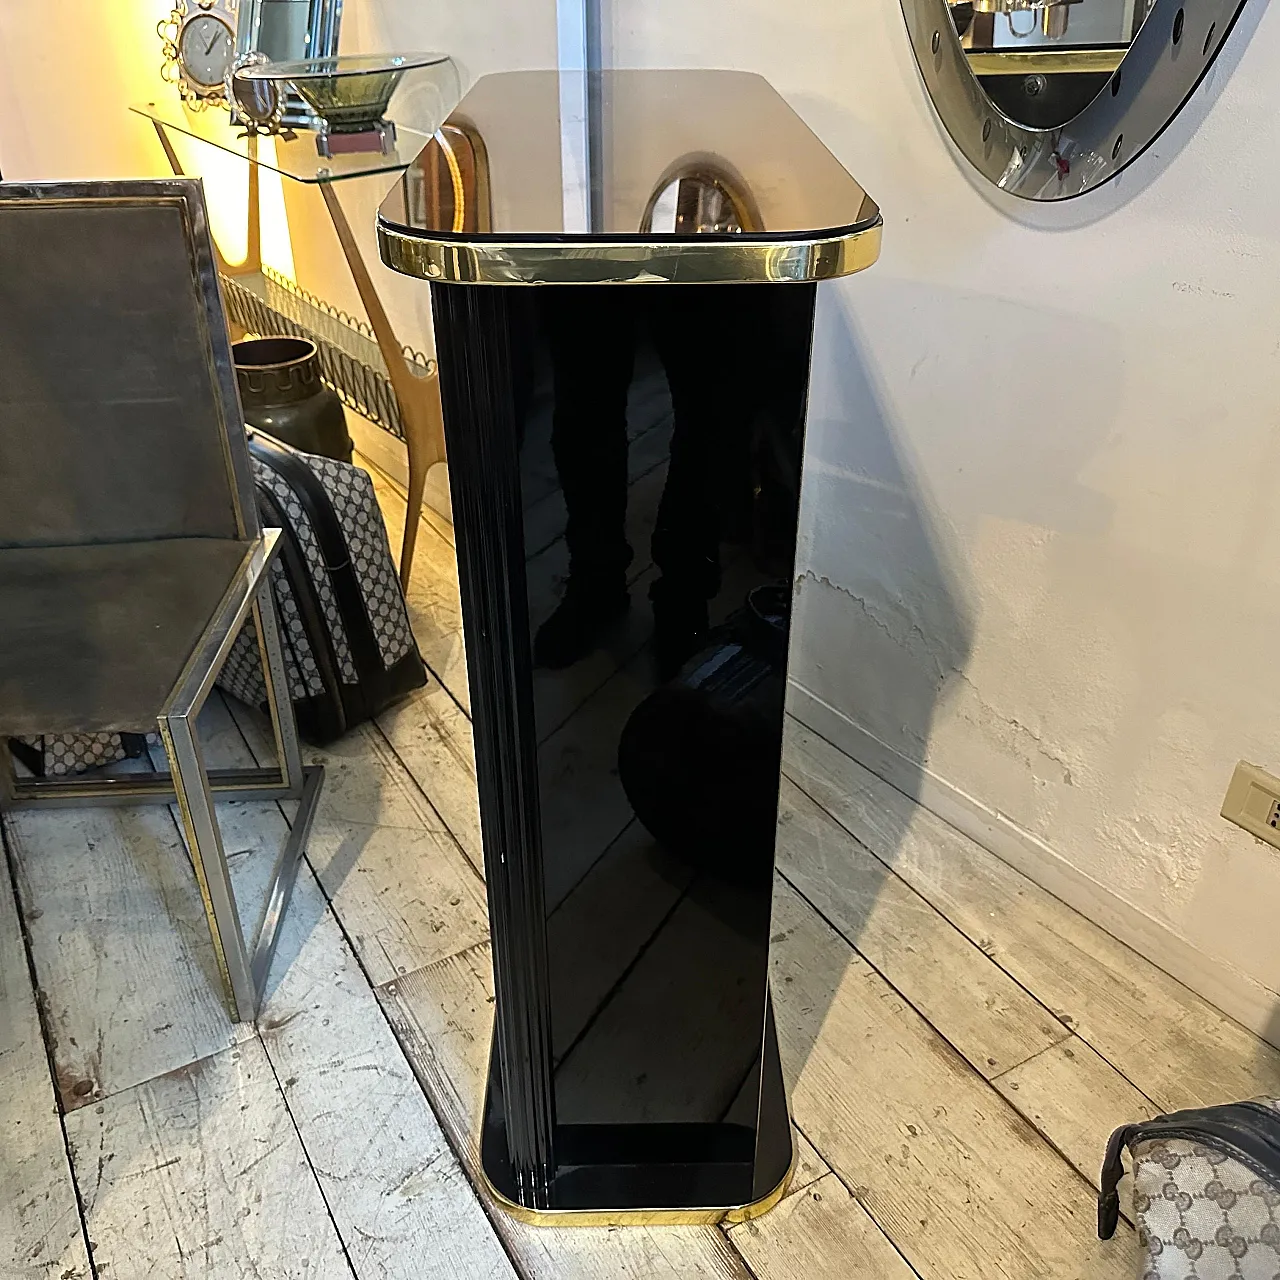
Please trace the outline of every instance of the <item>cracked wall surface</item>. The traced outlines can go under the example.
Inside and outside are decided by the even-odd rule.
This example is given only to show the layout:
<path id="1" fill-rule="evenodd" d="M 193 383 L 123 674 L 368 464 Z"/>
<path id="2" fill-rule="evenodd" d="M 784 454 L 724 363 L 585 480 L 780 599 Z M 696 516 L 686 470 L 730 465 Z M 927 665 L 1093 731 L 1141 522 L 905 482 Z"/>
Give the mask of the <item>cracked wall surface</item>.
<path id="1" fill-rule="evenodd" d="M 1273 286 L 1280 270 L 1275 211 L 1280 175 L 1239 164 L 1239 138 L 1261 155 L 1280 139 L 1280 118 L 1266 107 L 1280 64 L 1280 10 L 1247 11 L 1206 84 L 1158 142 L 1106 189 L 1060 206 L 1031 206 L 979 185 L 952 154 L 924 96 L 896 3 L 871 8 L 828 0 L 790 7 L 758 0 L 651 1 L 611 8 L 607 28 L 614 65 L 739 67 L 768 76 L 883 208 L 883 257 L 869 272 L 819 288 L 792 671 L 803 686 L 880 739 L 1029 833 L 1101 887 L 1205 954 L 1280 991 L 1280 933 L 1269 920 L 1280 897 L 1280 856 L 1217 816 L 1236 759 L 1246 757 L 1280 772 L 1280 722 L 1262 696 L 1280 637 L 1280 509 L 1271 496 L 1280 456 L 1280 353 Z"/>

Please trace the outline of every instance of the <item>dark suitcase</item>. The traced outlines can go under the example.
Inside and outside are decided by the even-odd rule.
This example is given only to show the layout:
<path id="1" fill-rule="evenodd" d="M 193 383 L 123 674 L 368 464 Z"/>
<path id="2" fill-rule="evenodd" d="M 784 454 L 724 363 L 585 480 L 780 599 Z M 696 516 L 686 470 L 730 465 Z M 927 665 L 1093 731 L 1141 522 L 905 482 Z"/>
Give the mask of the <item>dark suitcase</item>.
<path id="1" fill-rule="evenodd" d="M 296 451 L 262 434 L 251 431 L 249 445 L 262 524 L 283 530 L 281 551 L 271 572 L 291 693 L 301 737 L 315 745 L 326 744 L 427 682 L 426 672 L 415 641 L 371 479 L 359 466 Z M 236 639 L 217 685 L 243 702 L 265 706 L 266 693 L 252 620 Z"/>

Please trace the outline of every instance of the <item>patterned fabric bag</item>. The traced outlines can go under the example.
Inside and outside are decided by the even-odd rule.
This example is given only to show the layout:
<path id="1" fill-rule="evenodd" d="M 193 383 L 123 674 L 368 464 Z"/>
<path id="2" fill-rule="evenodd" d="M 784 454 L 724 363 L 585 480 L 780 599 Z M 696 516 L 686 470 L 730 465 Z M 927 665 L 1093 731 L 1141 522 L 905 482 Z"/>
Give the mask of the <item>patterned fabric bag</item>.
<path id="1" fill-rule="evenodd" d="M 1099 1237 L 1107 1240 L 1115 1233 L 1119 1215 L 1118 1184 L 1123 1173 L 1122 1152 L 1126 1147 L 1132 1155 L 1135 1226 L 1142 1257 L 1140 1280 L 1280 1280 L 1280 1099 L 1260 1100 L 1175 1112 L 1148 1122 L 1121 1127 L 1111 1135 L 1103 1165 L 1099 1206 Z"/>
<path id="2" fill-rule="evenodd" d="M 9 746 L 15 759 L 37 778 L 63 777 L 145 754 L 149 739 L 158 740 L 158 735 L 126 733 L 95 733 L 76 735 L 49 735 L 9 739 Z"/>
<path id="3" fill-rule="evenodd" d="M 271 572 L 290 688 L 301 736 L 317 745 L 324 745 L 426 682 L 426 672 L 415 642 L 372 481 L 367 473 L 354 465 L 294 450 L 260 433 L 251 431 L 249 445 L 263 525 L 283 529 L 281 552 Z M 237 638 L 217 683 L 223 690 L 252 705 L 265 705 L 266 695 L 255 633 L 251 619 Z"/>

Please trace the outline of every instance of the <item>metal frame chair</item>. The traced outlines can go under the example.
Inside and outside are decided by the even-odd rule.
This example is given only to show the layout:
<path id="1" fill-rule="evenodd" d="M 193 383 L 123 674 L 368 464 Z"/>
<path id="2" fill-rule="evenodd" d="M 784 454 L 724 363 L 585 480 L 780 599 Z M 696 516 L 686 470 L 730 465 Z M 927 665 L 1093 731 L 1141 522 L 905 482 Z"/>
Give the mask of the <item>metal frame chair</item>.
<path id="1" fill-rule="evenodd" d="M 6 210 L 60 205 L 81 210 L 147 206 L 180 210 L 192 276 L 172 286 L 195 286 L 200 327 L 207 339 L 208 374 L 225 472 L 222 478 L 234 517 L 230 540 L 244 543 L 245 554 L 156 717 L 171 772 L 43 779 L 16 776 L 7 743 L 6 707 L 0 704 L 0 811 L 26 806 L 178 802 L 230 1012 L 236 1021 L 253 1021 L 261 1004 L 283 917 L 322 791 L 323 768 L 302 764 L 269 572 L 280 545 L 281 531 L 259 527 L 243 424 L 201 187 L 197 180 L 0 184 L 0 236 Z M 253 615 L 278 759 L 277 768 L 206 769 L 196 731 L 196 720 L 243 624 Z M 289 836 L 275 863 L 253 942 L 246 943 L 215 811 L 215 799 L 300 801 Z M 6 624 L 0 613 L 0 638 Z M 0 538 L 0 561 L 6 547 Z"/>

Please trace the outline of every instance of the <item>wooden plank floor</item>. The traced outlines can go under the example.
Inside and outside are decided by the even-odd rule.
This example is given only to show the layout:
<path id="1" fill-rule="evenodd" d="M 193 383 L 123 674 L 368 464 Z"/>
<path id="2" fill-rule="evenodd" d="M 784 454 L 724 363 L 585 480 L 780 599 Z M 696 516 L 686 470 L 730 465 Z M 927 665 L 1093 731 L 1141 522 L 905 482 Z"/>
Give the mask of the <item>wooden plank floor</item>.
<path id="1" fill-rule="evenodd" d="M 1135 1242 L 1127 1226 L 1107 1245 L 1093 1239 L 1095 1172 L 1111 1127 L 1173 1107 L 1280 1091 L 1280 1054 L 800 725 L 788 726 L 772 968 L 779 1035 L 797 1132 L 798 1166 L 789 1196 L 766 1218 L 726 1229 L 535 1230 L 513 1222 L 479 1188 L 475 1133 L 492 1023 L 492 983 L 453 547 L 436 521 L 423 521 L 410 605 L 433 680 L 417 696 L 314 758 L 328 765 L 325 795 L 257 1028 L 232 1027 L 222 1014 L 197 894 L 173 815 L 163 809 L 23 813 L 5 818 L 0 881 L 0 1278 L 282 1277 L 621 1278 L 694 1276 L 770 1280 L 866 1277 L 888 1280 L 1115 1280 L 1136 1274 Z M 220 808 L 237 891 L 255 901 L 288 818 L 275 806 L 225 805 Z M 214 699 L 203 723 L 210 763 L 245 763 L 265 750 L 257 716 Z M 607 877 L 644 863 L 644 832 L 601 827 L 614 846 L 561 909 L 584 910 Z M 602 714 L 610 672 L 596 669 L 574 714 Z M 402 496 L 378 479 L 394 545 L 405 516 Z"/>

